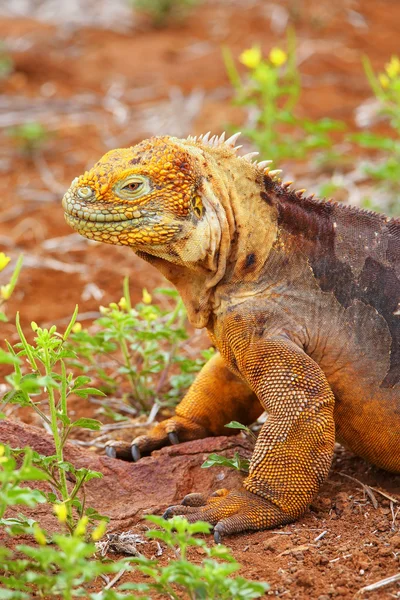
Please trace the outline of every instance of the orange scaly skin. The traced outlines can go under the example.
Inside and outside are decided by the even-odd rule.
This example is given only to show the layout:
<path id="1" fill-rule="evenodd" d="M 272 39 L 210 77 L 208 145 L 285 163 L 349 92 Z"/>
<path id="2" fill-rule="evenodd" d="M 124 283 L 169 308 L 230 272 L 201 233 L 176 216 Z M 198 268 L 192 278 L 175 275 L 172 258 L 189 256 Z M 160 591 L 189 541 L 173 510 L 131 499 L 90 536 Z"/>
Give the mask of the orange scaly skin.
<path id="1" fill-rule="evenodd" d="M 274 172 L 235 154 L 234 141 L 204 137 L 181 140 L 167 136 L 146 140 L 132 148 L 110 151 L 88 172 L 74 180 L 63 201 L 67 222 L 87 238 L 130 247 L 140 256 L 157 267 L 179 289 L 192 324 L 206 328 L 219 351 L 203 369 L 171 418 L 156 425 L 150 434 L 133 440 L 132 453 L 118 446 L 108 451 L 120 458 L 135 458 L 162 446 L 207 436 L 234 433 L 223 426 L 233 419 L 249 425 L 265 410 L 269 415 L 258 437 L 248 475 L 239 491 L 219 490 L 208 500 L 200 494 L 189 494 L 180 506 L 170 507 L 165 515 L 184 514 L 189 520 L 206 520 L 213 524 L 217 541 L 222 534 L 273 527 L 295 520 L 302 514 L 319 489 L 330 468 L 335 437 L 374 465 L 400 473 L 400 220 L 328 202 L 317 201 L 280 183 Z"/>

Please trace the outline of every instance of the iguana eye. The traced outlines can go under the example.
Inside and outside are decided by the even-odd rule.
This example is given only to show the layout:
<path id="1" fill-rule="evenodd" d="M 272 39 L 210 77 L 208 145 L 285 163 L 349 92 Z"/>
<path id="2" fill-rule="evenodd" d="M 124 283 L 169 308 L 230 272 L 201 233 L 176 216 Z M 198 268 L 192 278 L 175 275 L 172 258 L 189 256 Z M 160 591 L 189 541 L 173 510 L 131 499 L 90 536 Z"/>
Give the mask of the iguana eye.
<path id="1" fill-rule="evenodd" d="M 116 195 L 126 200 L 135 200 L 140 197 L 150 192 L 151 188 L 151 184 L 148 178 L 144 176 L 137 174 L 129 176 L 124 180 L 117 182 L 114 188 Z"/>
<path id="2" fill-rule="evenodd" d="M 143 182 L 136 181 L 138 182 L 131 182 L 124 186 L 122 189 L 134 192 L 138 191 L 143 185 Z"/>

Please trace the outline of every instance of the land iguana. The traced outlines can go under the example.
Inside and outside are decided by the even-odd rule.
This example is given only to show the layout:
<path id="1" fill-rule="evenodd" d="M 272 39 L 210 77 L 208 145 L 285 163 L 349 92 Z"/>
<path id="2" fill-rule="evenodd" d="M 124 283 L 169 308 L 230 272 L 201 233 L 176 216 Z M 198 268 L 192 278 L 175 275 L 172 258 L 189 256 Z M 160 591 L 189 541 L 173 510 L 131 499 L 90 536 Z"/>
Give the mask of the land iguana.
<path id="1" fill-rule="evenodd" d="M 239 490 L 217 490 L 209 499 L 195 493 L 187 495 L 181 505 L 168 508 L 166 515 L 184 514 L 190 521 L 203 520 L 212 523 L 217 542 L 223 534 L 274 527 L 294 521 L 305 511 L 327 476 L 333 455 L 335 438 L 372 464 L 397 474 L 400 470 L 400 220 L 330 201 L 319 201 L 281 182 L 278 171 L 269 171 L 268 162 L 254 162 L 254 153 L 238 157 L 235 136 L 226 138 L 206 135 L 195 138 L 153 137 L 133 147 L 108 151 L 92 169 L 74 180 L 63 200 L 66 220 L 76 231 L 90 239 L 132 248 L 136 254 L 156 267 L 179 290 L 193 326 L 207 329 L 218 351 L 203 368 L 171 418 L 158 423 L 149 434 L 134 439 L 131 449 L 133 460 L 167 444 L 230 433 L 224 426 L 232 419 L 249 425 L 265 410 L 268 415 L 256 442 L 248 476 Z M 108 455 L 127 458 L 126 449 L 109 446 Z"/>

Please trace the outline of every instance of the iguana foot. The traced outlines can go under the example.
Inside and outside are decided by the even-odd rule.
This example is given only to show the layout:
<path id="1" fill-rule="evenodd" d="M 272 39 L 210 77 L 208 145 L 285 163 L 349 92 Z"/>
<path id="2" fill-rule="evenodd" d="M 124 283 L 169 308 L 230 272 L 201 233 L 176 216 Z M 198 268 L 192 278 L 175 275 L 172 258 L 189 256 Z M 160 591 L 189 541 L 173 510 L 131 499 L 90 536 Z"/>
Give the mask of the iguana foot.
<path id="1" fill-rule="evenodd" d="M 174 445 L 183 442 L 208 437 L 211 433 L 200 425 L 189 419 L 175 415 L 175 416 L 159 423 L 152 429 L 148 435 L 143 435 L 135 438 L 130 445 L 124 442 L 114 441 L 110 442 L 106 447 L 106 454 L 111 458 L 118 458 L 122 460 L 137 462 L 144 455 L 150 454 L 152 451 L 168 445 Z"/>
<path id="2" fill-rule="evenodd" d="M 191 523 L 199 520 L 207 522 L 214 526 L 214 538 L 216 543 L 220 543 L 222 535 L 227 535 L 248 530 L 260 530 L 293 522 L 296 517 L 287 514 L 271 502 L 243 488 L 237 491 L 229 491 L 225 489 L 216 490 L 208 499 L 201 494 L 190 494 L 185 497 L 180 505 L 170 506 L 163 515 L 166 520 L 175 515 L 182 515 Z"/>

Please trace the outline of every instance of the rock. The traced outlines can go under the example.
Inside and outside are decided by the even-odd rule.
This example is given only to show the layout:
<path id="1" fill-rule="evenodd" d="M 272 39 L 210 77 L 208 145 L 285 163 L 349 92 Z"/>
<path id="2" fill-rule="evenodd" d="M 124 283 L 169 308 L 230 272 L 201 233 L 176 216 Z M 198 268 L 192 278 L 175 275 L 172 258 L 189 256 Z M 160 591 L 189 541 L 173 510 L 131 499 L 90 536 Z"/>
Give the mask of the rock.
<path id="1" fill-rule="evenodd" d="M 78 468 L 86 467 L 103 473 L 103 478 L 90 480 L 86 487 L 86 506 L 95 508 L 99 513 L 110 517 L 109 532 L 126 530 L 137 522 L 143 514 L 161 514 L 169 505 L 178 504 L 187 493 L 198 491 L 208 495 L 220 487 L 230 488 L 240 485 L 244 475 L 231 469 L 219 467 L 202 469 L 201 465 L 211 452 L 217 452 L 231 457 L 236 450 L 248 458 L 251 454 L 251 444 L 240 436 L 222 437 L 208 438 L 166 447 L 135 463 L 126 462 L 98 455 L 69 443 L 65 447 L 65 459 Z M 42 429 L 16 421 L 4 420 L 0 422 L 0 441 L 14 448 L 29 446 L 43 455 L 54 454 L 52 439 Z M 21 512 L 38 520 L 42 526 L 50 532 L 60 528 L 52 513 L 51 506 L 45 503 L 33 509 L 17 506 L 17 510 L 9 509 L 7 516 Z M 45 490 L 46 483 L 34 481 L 33 486 Z"/>
<path id="2" fill-rule="evenodd" d="M 303 587 L 308 588 L 313 586 L 313 580 L 311 575 L 304 569 L 302 569 L 297 572 L 296 576 L 296 580 L 297 584 Z"/>
<path id="3" fill-rule="evenodd" d="M 392 548 L 399 549 L 400 547 L 400 534 L 396 533 L 389 541 L 389 542 L 392 547 Z"/>
<path id="4" fill-rule="evenodd" d="M 294 544 L 290 538 L 291 536 L 275 534 L 263 542 L 263 546 L 264 550 L 275 553 L 280 553 L 290 548 Z"/>

